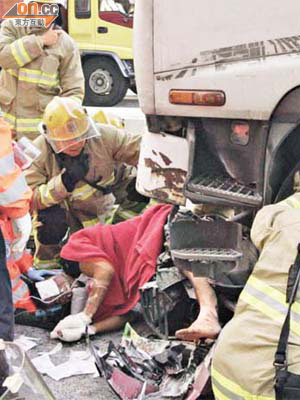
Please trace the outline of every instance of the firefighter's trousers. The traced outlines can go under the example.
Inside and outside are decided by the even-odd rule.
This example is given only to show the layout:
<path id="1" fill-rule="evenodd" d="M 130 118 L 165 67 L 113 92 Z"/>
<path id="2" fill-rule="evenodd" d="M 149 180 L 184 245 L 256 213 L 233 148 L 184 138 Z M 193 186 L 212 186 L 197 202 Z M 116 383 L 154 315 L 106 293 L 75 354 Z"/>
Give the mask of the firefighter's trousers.
<path id="1" fill-rule="evenodd" d="M 93 201 L 86 200 L 85 208 L 81 210 L 72 208 L 72 204 L 66 203 L 48 208 L 40 211 L 33 217 L 33 233 L 35 244 L 35 249 L 34 264 L 36 268 L 47 269 L 55 268 L 59 267 L 59 254 L 65 239 L 67 238 L 68 234 L 89 226 L 93 226 L 97 223 L 110 223 L 114 224 L 139 215 L 147 204 L 149 200 L 135 192 L 135 179 L 136 173 L 134 167 L 122 165 L 117 170 L 114 186 L 112 188 L 112 193 L 108 194 L 97 200 L 97 204 Z"/>
<path id="2" fill-rule="evenodd" d="M 95 225 L 97 223 L 104 223 L 109 214 L 111 213 L 114 202 L 114 197 L 111 193 L 102 197 L 97 206 L 87 203 L 85 210 L 77 210 L 73 208 L 67 202 L 41 210 L 33 216 L 33 233 L 35 245 L 34 264 L 35 268 L 50 269 L 59 267 L 59 254 L 62 247 L 69 234 L 86 227 Z"/>

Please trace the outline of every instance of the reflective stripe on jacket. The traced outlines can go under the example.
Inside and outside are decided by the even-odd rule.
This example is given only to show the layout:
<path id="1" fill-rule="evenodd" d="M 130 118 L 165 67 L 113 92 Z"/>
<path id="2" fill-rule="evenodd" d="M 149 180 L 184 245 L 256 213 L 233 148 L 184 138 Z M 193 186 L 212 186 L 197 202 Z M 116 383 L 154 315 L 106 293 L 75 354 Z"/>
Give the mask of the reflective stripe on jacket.
<path id="1" fill-rule="evenodd" d="M 33 211 L 44 209 L 54 205 L 59 204 L 69 210 L 72 215 L 85 226 L 90 226 L 99 221 L 99 217 L 103 214 L 105 207 L 111 209 L 113 202 L 113 195 L 108 195 L 104 196 L 102 192 L 83 181 L 77 183 L 73 192 L 69 193 L 64 186 L 61 179 L 62 172 L 59 166 L 54 153 L 44 137 L 40 136 L 35 140 L 34 144 L 41 151 L 41 155 L 31 166 L 26 172 L 26 176 L 27 182 L 33 191 L 32 207 Z M 101 133 L 100 137 L 91 138 L 85 142 L 84 152 L 88 154 L 89 164 L 89 170 L 86 176 L 87 180 L 103 187 L 111 185 L 114 181 L 114 172 L 115 166 L 119 163 L 125 163 L 131 165 L 137 165 L 139 154 L 141 136 L 137 135 L 133 135 L 112 126 L 99 124 L 97 127 Z"/>
<path id="2" fill-rule="evenodd" d="M 82 102 L 84 94 L 84 80 L 79 51 L 75 42 L 66 32 L 62 31 L 56 44 L 45 48 L 41 37 L 45 32 L 45 28 L 14 27 L 12 20 L 6 20 L 1 24 L 0 39 L 0 65 L 2 69 L 0 76 L 0 107 L 4 113 L 5 119 L 16 132 L 18 137 L 24 135 L 33 139 L 38 135 L 37 127 L 40 122 L 44 109 L 55 95 L 73 97 Z"/>
<path id="3" fill-rule="evenodd" d="M 31 312 L 37 310 L 35 305 L 30 297 L 30 293 L 28 288 L 25 282 L 21 278 L 21 274 L 24 273 L 26 274 L 28 270 L 32 265 L 32 256 L 25 251 L 21 259 L 16 260 L 12 259 L 11 244 L 14 239 L 14 236 L 10 220 L 2 217 L 0 220 L 0 228 L 3 234 L 4 239 L 6 248 L 7 266 L 11 281 L 12 286 L 13 302 L 15 308 L 21 308 Z"/>
<path id="4" fill-rule="evenodd" d="M 0 197 L 0 213 L 4 214 L 12 218 L 22 217 L 29 211 L 29 201 L 31 197 L 31 191 L 27 185 L 25 178 L 19 167 L 15 164 L 11 138 L 11 132 L 7 123 L 0 117 Z"/>
<path id="5" fill-rule="evenodd" d="M 214 394 L 216 399 L 245 400 L 268 400 L 275 399 L 274 387 L 275 371 L 273 364 L 281 329 L 287 312 L 286 293 L 289 268 L 294 263 L 300 238 L 300 192 L 279 203 L 267 206 L 258 212 L 254 221 L 251 231 L 251 237 L 254 244 L 261 251 L 259 259 L 239 298 L 234 316 L 221 332 L 213 359 L 212 378 Z M 299 294 L 292 308 L 288 354 L 289 371 L 300 375 L 300 299 Z"/>

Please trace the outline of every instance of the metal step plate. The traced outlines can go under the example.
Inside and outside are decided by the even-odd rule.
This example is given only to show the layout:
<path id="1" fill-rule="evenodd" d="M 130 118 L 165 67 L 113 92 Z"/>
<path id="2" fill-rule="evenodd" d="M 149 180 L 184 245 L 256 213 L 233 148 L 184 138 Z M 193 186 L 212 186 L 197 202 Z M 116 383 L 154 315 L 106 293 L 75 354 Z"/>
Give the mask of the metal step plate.
<path id="1" fill-rule="evenodd" d="M 244 255 L 240 252 L 232 249 L 216 248 L 189 248 L 191 249 L 185 248 L 187 249 L 175 249 L 171 250 L 172 257 L 191 261 L 236 261 Z"/>
<path id="2" fill-rule="evenodd" d="M 259 206 L 262 201 L 262 197 L 251 187 L 241 184 L 237 182 L 231 178 L 222 176 L 218 176 L 206 174 L 203 174 L 193 178 L 187 185 L 187 190 L 194 193 L 199 193 L 200 197 L 202 195 L 219 197 L 233 201 L 249 204 L 255 206 Z"/>

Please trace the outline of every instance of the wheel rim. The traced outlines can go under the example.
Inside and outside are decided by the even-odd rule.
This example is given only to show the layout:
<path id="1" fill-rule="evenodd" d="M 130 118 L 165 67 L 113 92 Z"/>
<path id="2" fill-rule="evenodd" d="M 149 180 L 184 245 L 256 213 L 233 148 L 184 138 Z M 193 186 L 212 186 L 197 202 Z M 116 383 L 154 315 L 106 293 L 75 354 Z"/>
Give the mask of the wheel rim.
<path id="1" fill-rule="evenodd" d="M 89 80 L 89 85 L 92 91 L 98 95 L 104 95 L 110 93 L 112 89 L 113 83 L 112 77 L 108 71 L 106 70 L 101 69 L 97 69 L 90 75 Z"/>

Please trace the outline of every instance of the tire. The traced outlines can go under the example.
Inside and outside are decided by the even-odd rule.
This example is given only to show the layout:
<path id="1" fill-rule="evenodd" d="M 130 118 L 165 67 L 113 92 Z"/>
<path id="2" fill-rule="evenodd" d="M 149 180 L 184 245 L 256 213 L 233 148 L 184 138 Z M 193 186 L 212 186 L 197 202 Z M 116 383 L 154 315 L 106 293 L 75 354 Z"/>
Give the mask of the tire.
<path id="1" fill-rule="evenodd" d="M 113 106 L 123 99 L 128 89 L 128 80 L 123 76 L 116 63 L 112 59 L 97 57 L 86 60 L 83 66 L 83 70 L 85 79 L 85 95 L 84 104 L 88 106 Z"/>

